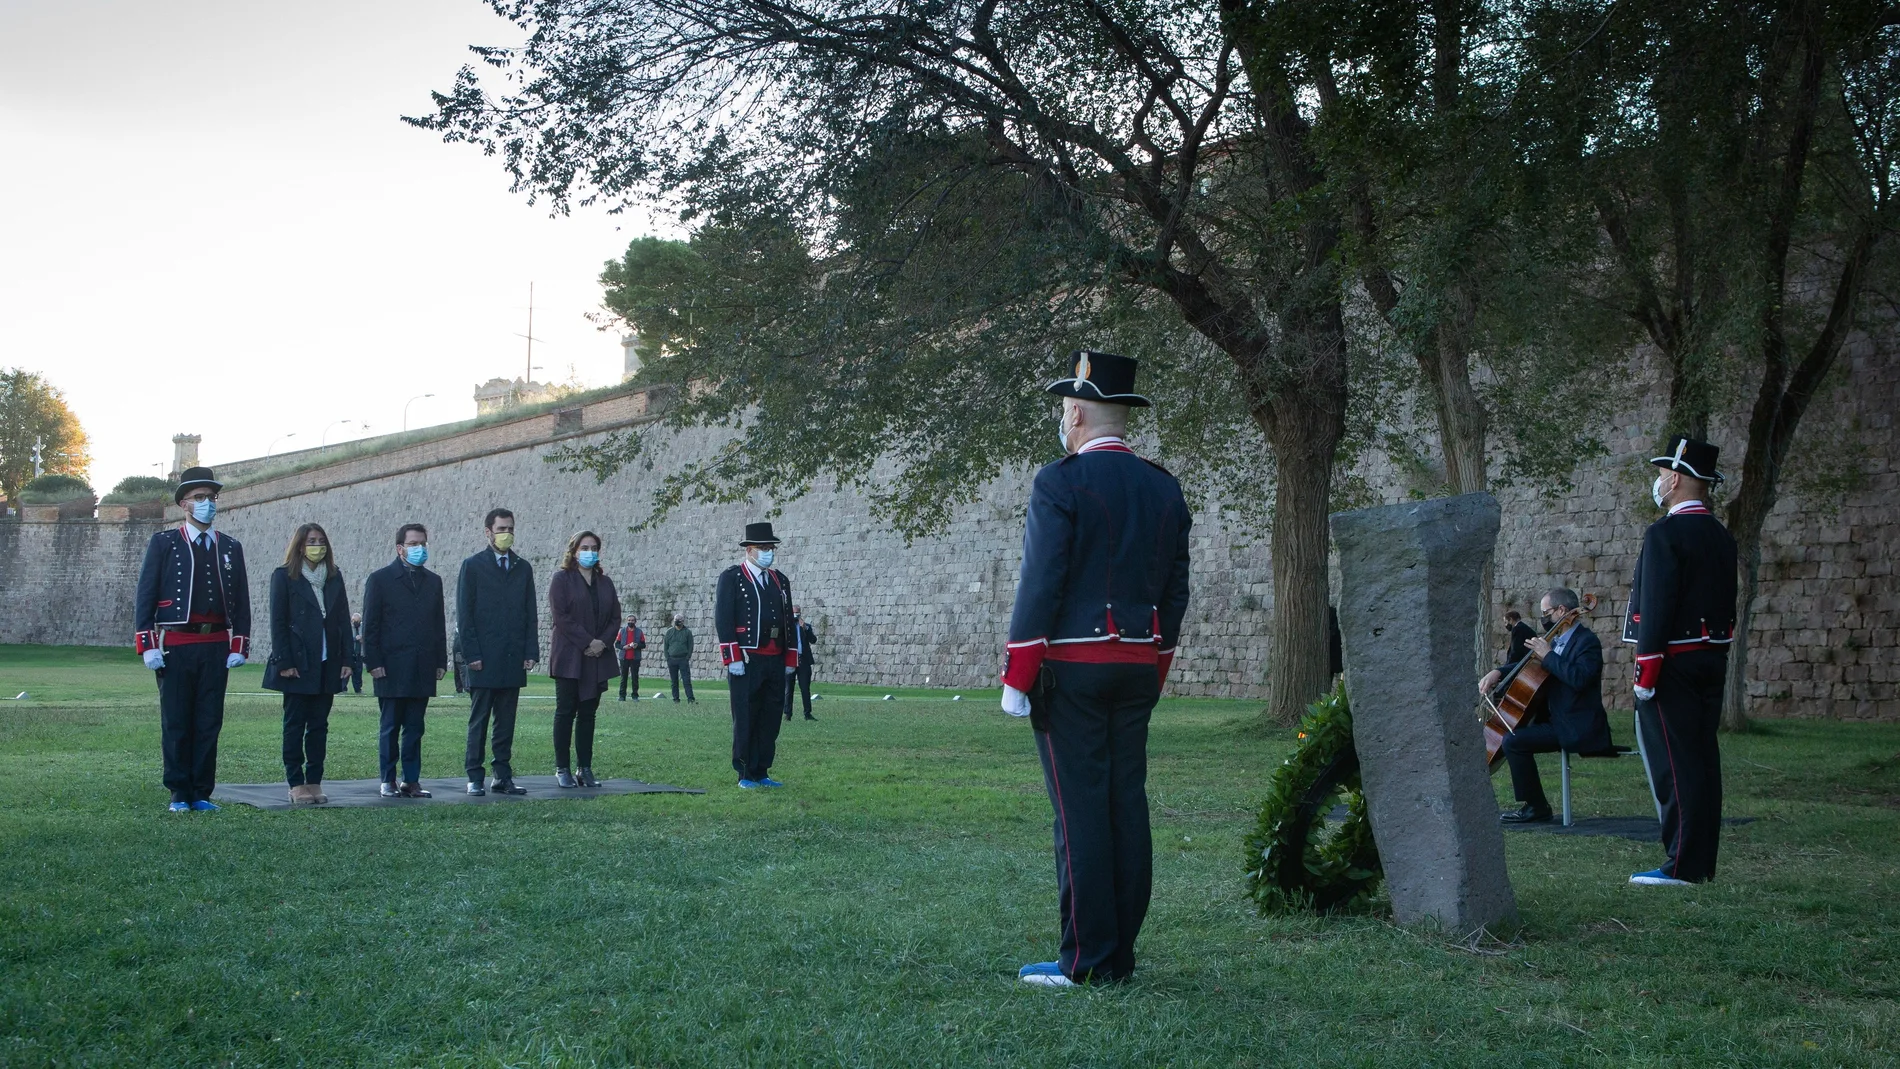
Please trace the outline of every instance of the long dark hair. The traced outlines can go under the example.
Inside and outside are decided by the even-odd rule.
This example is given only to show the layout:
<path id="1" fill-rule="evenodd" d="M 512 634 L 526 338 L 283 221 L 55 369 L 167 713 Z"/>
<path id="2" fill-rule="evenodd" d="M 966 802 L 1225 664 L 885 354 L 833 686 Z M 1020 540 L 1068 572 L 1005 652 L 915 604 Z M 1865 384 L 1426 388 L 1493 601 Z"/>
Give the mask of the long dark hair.
<path id="1" fill-rule="evenodd" d="M 576 558 L 580 542 L 584 539 L 590 537 L 594 538 L 597 544 L 597 549 L 605 546 L 600 536 L 590 530 L 585 530 L 576 534 L 569 540 L 560 564 L 561 570 L 578 572 L 579 568 Z M 604 567 L 597 563 L 594 570 L 597 575 L 605 575 Z"/>
<path id="2" fill-rule="evenodd" d="M 335 560 L 335 547 L 327 532 L 319 523 L 307 522 L 297 528 L 288 546 L 283 566 L 288 575 L 295 576 L 308 561 L 304 554 L 305 541 L 310 533 L 314 532 L 323 535 L 327 549 L 323 563 L 330 568 L 332 574 L 341 579 L 340 569 Z"/>

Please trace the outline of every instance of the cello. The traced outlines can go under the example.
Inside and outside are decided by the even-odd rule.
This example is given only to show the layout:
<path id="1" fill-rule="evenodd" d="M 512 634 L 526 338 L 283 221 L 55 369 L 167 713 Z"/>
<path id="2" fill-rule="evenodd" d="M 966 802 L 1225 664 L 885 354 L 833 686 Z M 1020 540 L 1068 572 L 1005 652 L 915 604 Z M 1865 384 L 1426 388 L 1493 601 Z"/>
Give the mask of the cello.
<path id="1" fill-rule="evenodd" d="M 1483 696 L 1484 710 L 1480 715 L 1486 748 L 1488 771 L 1494 771 L 1501 762 L 1504 739 L 1522 725 L 1540 721 L 1547 717 L 1549 671 L 1544 668 L 1538 655 L 1533 650 L 1508 669 L 1489 693 Z M 1585 615 L 1595 610 L 1598 600 L 1594 594 L 1583 594 L 1578 608 L 1562 610 L 1542 638 L 1545 643 L 1550 643 Z"/>

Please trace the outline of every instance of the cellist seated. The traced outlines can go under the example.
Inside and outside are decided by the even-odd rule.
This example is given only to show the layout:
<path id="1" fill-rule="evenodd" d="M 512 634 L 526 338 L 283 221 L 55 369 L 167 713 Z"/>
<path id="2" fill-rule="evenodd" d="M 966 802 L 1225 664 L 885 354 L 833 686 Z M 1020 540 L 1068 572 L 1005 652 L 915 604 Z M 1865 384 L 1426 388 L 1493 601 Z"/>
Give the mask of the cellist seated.
<path id="1" fill-rule="evenodd" d="M 1521 725 L 1503 739 L 1502 750 L 1510 769 L 1515 797 L 1522 808 L 1502 814 L 1501 821 L 1508 824 L 1547 822 L 1552 819 L 1552 810 L 1542 787 L 1534 754 L 1561 750 L 1581 754 L 1602 753 L 1613 747 L 1601 691 L 1603 656 L 1600 640 L 1580 619 L 1554 636 L 1539 635 L 1528 642 L 1532 655 L 1539 659 L 1552 678 L 1543 686 L 1548 693 L 1548 721 Z M 1567 588 L 1551 588 L 1541 599 L 1539 608 L 1546 631 L 1565 610 L 1578 609 L 1579 594 Z M 1488 674 L 1480 684 L 1480 693 L 1488 696 L 1510 666 L 1506 664 Z"/>

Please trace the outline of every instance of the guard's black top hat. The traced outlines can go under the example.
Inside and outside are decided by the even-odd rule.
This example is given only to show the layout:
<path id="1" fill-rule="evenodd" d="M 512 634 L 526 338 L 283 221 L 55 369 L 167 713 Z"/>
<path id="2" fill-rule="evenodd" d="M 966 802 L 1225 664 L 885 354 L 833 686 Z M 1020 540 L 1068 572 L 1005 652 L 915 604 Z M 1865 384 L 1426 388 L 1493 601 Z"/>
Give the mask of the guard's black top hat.
<path id="1" fill-rule="evenodd" d="M 181 503 L 186 494 L 199 487 L 208 487 L 215 493 L 221 491 L 222 483 L 216 480 L 211 469 L 199 466 L 186 469 L 181 475 L 179 485 L 175 488 L 174 499 L 175 504 Z"/>
<path id="2" fill-rule="evenodd" d="M 1669 455 L 1654 457 L 1651 462 L 1655 466 L 1684 473 L 1710 484 L 1722 482 L 1724 478 L 1717 469 L 1719 449 L 1710 443 L 1678 435 L 1670 441 Z"/>
<path id="3" fill-rule="evenodd" d="M 761 546 L 777 545 L 779 541 L 776 537 L 770 522 L 761 522 L 746 524 L 745 536 L 739 545 L 744 546 L 756 545 Z"/>
<path id="4" fill-rule="evenodd" d="M 1150 400 L 1134 392 L 1138 363 L 1136 359 L 1110 353 L 1082 350 L 1072 354 L 1071 377 L 1055 381 L 1046 388 L 1046 392 L 1074 398 L 1135 407 L 1150 407 Z"/>

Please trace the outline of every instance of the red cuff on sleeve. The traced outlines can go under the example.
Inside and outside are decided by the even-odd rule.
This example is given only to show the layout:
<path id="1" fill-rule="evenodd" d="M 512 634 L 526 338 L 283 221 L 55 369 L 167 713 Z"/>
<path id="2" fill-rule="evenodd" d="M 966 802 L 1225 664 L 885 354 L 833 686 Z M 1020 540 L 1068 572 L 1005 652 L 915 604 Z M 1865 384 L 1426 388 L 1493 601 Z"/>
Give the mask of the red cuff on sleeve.
<path id="1" fill-rule="evenodd" d="M 743 653 L 739 643 L 720 643 L 719 648 L 723 666 L 743 660 Z"/>
<path id="2" fill-rule="evenodd" d="M 248 658 L 250 650 L 250 637 L 232 634 L 229 641 L 229 652 Z"/>
<path id="3" fill-rule="evenodd" d="M 1659 654 L 1639 655 L 1636 660 L 1638 670 L 1635 685 L 1646 688 L 1654 688 L 1659 678 L 1665 655 Z"/>
<path id="4" fill-rule="evenodd" d="M 1027 692 L 1032 689 L 1036 681 L 1047 650 L 1047 643 L 1042 638 L 1025 642 L 1011 644 L 1007 647 L 1005 669 L 1001 678 L 1004 684 L 1020 691 Z"/>
<path id="5" fill-rule="evenodd" d="M 1158 653 L 1157 666 L 1160 686 L 1165 687 L 1172 662 L 1175 655 L 1173 650 Z"/>
<path id="6" fill-rule="evenodd" d="M 146 652 L 157 648 L 156 631 L 139 631 L 135 635 L 135 651 L 141 656 Z"/>
<path id="7" fill-rule="evenodd" d="M 785 658 L 784 663 L 787 668 L 797 668 L 799 661 L 799 652 L 794 648 L 788 648 L 785 652 Z"/>

